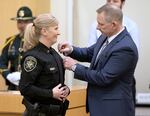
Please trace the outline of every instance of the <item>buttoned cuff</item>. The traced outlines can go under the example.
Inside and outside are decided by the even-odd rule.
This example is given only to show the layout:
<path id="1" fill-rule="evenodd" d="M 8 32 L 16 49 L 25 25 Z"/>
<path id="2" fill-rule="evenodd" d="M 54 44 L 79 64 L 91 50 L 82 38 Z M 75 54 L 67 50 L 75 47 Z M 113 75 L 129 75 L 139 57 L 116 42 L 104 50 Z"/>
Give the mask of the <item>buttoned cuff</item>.
<path id="1" fill-rule="evenodd" d="M 76 68 L 76 64 L 72 66 L 71 69 L 73 72 L 74 72 Z"/>

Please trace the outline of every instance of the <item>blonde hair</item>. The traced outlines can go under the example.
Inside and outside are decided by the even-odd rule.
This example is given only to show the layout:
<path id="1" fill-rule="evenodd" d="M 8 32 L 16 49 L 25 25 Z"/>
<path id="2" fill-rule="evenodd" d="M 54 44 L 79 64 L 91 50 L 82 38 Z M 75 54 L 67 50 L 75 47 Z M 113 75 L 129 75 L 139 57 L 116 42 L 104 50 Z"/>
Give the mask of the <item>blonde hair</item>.
<path id="1" fill-rule="evenodd" d="M 26 51 L 34 47 L 39 43 L 39 39 L 41 35 L 41 29 L 43 28 L 47 28 L 52 27 L 58 25 L 58 22 L 56 18 L 50 14 L 46 13 L 48 14 L 42 14 L 38 16 L 37 17 L 33 22 L 33 23 L 28 24 L 26 27 L 24 35 L 24 41 L 23 50 Z"/>

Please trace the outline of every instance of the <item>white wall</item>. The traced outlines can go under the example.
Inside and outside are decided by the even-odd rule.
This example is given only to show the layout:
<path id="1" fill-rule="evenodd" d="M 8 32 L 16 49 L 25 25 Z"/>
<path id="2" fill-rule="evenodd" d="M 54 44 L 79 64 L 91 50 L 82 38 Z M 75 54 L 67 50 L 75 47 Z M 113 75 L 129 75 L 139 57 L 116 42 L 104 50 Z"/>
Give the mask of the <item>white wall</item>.
<path id="1" fill-rule="evenodd" d="M 137 0 L 127 0 L 125 5 L 123 9 L 124 13 L 131 18 L 138 24 L 140 32 L 141 37 L 140 44 L 141 45 L 139 55 L 139 61 L 137 66 L 135 75 L 137 80 L 137 91 L 140 92 L 150 92 L 149 86 L 150 82 L 150 73 L 149 68 L 150 63 L 149 58 L 150 60 L 150 55 L 149 51 L 150 47 L 149 42 L 150 44 L 149 26 L 150 28 L 150 14 L 148 13 L 150 9 L 149 7 L 150 1 L 148 0 L 141 0 L 143 1 Z M 80 46 L 80 47 L 87 46 L 87 41 L 89 30 L 90 27 L 92 23 L 96 18 L 96 9 L 98 8 L 105 3 L 106 0 L 73 0 L 74 2 L 74 8 L 73 6 L 74 12 L 74 17 L 73 38 L 73 44 Z M 67 16 L 66 11 L 67 10 L 66 5 L 67 0 L 52 0 L 52 13 L 53 11 L 55 16 L 56 15 L 60 21 L 61 24 L 62 38 L 67 40 L 66 37 L 67 32 L 66 31 L 67 24 L 66 19 Z"/>
<path id="2" fill-rule="evenodd" d="M 150 61 L 150 55 L 149 51 L 150 47 L 150 36 L 149 32 L 150 22 L 150 14 L 148 13 L 150 9 L 149 7 L 150 1 L 148 0 L 136 1 L 138 0 L 128 0 L 125 6 L 125 13 L 133 19 L 135 20 L 139 27 L 141 37 L 140 44 L 139 60 L 135 75 L 137 79 L 137 88 L 139 92 L 150 92 L 149 86 L 150 82 L 150 73 L 149 69 Z"/>

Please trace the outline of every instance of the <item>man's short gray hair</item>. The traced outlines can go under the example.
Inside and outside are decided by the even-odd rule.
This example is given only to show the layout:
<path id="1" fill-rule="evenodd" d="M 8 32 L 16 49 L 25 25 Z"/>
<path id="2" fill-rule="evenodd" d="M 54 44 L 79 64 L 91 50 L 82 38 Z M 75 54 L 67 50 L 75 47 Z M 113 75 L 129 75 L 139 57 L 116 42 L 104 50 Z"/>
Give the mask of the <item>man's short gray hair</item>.
<path id="1" fill-rule="evenodd" d="M 108 22 L 116 21 L 122 23 L 123 18 L 123 14 L 121 9 L 118 7 L 112 4 L 106 4 L 104 5 L 95 11 L 99 14 L 104 13 L 105 15 L 105 21 Z"/>

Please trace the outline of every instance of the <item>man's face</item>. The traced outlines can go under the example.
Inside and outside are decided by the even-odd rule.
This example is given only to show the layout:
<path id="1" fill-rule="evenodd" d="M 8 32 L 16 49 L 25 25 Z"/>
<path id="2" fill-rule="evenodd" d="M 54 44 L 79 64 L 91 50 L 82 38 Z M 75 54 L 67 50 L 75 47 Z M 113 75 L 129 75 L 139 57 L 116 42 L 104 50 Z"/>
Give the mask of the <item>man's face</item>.
<path id="1" fill-rule="evenodd" d="M 21 35 L 22 34 L 23 34 L 27 25 L 28 24 L 32 22 L 31 20 L 17 20 L 17 27 Z"/>
<path id="2" fill-rule="evenodd" d="M 103 12 L 99 14 L 97 14 L 97 19 L 98 25 L 97 26 L 97 30 L 100 30 L 102 33 L 103 34 L 109 37 L 110 36 L 112 36 L 110 35 L 114 32 L 112 32 L 113 30 L 113 26 L 112 22 L 106 22 L 105 19 L 105 13 Z"/>
<path id="3" fill-rule="evenodd" d="M 122 9 L 122 8 L 124 4 L 125 3 L 120 0 L 107 0 L 107 3 L 110 3 L 115 5 Z"/>

